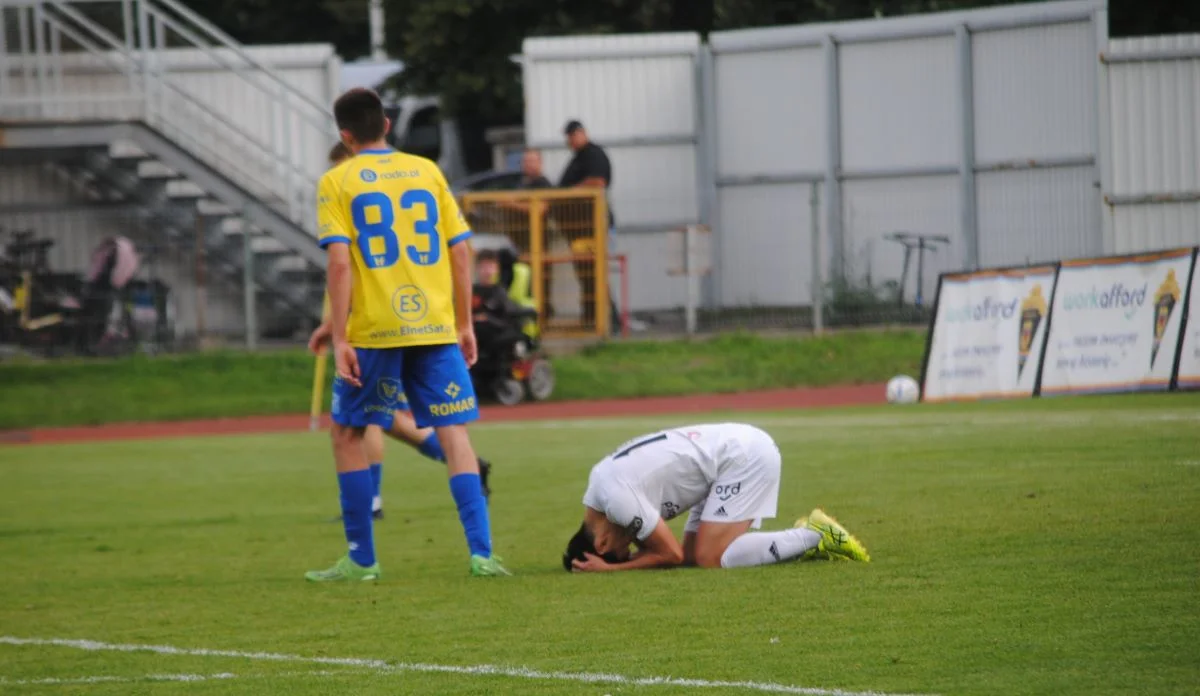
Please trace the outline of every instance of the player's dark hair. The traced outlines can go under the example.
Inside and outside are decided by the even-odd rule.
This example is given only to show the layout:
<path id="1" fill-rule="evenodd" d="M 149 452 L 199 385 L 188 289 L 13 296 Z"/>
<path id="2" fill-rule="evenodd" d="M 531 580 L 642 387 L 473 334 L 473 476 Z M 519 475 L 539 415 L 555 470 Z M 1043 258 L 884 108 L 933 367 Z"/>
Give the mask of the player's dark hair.
<path id="1" fill-rule="evenodd" d="M 489 249 L 482 249 L 476 255 L 476 263 L 487 261 L 499 262 L 499 255 L 495 250 Z"/>
<path id="2" fill-rule="evenodd" d="M 341 131 L 348 131 L 356 143 L 365 144 L 384 138 L 386 127 L 386 118 L 381 99 L 374 91 L 363 88 L 355 88 L 344 93 L 335 101 L 333 110 L 337 127 Z"/>
<path id="3" fill-rule="evenodd" d="M 353 156 L 353 153 L 343 142 L 339 141 L 329 150 L 328 159 L 330 164 L 337 164 L 344 160 Z"/>
<path id="4" fill-rule="evenodd" d="M 586 560 L 585 554 L 599 555 L 607 562 L 613 564 L 621 562 L 617 554 L 611 553 L 601 555 L 596 550 L 593 537 L 585 521 L 576 533 L 569 541 L 563 557 L 563 565 L 565 570 L 569 572 L 573 571 L 572 561 L 577 560 Z"/>

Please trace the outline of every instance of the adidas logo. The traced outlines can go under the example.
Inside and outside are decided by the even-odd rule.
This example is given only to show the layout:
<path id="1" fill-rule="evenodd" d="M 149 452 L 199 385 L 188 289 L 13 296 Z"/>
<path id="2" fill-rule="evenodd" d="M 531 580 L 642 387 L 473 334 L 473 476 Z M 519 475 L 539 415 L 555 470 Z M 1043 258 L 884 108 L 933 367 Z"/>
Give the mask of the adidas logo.
<path id="1" fill-rule="evenodd" d="M 725 510 L 723 506 L 720 506 L 714 513 L 715 516 L 727 516 L 727 512 Z"/>
<path id="2" fill-rule="evenodd" d="M 769 548 L 769 552 L 774 558 L 777 562 L 781 562 L 782 560 L 781 556 L 778 550 L 777 543 L 773 542 Z"/>

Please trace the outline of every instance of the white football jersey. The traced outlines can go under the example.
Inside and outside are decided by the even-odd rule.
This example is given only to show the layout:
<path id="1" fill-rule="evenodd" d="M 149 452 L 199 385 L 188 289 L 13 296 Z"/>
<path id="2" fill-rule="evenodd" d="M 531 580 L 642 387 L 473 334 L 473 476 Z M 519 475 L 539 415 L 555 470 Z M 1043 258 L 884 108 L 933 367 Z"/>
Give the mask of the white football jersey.
<path id="1" fill-rule="evenodd" d="M 644 435 L 624 443 L 613 453 L 593 467 L 583 499 L 584 505 L 604 513 L 610 521 L 628 530 L 643 542 L 653 531 L 660 520 L 669 520 L 704 502 L 725 470 L 738 466 L 744 440 L 763 437 L 763 433 L 752 426 L 735 423 L 724 423 L 679 427 Z"/>

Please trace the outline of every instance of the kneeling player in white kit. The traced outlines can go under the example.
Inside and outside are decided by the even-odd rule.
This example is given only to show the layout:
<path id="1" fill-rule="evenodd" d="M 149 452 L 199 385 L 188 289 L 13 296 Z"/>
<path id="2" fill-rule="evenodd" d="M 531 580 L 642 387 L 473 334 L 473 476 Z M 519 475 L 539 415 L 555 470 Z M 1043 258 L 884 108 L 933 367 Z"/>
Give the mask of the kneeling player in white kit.
<path id="1" fill-rule="evenodd" d="M 831 558 L 870 561 L 865 547 L 835 520 L 817 508 L 790 529 L 771 532 L 749 532 L 759 527 L 762 519 L 775 517 L 780 483 L 781 457 L 776 443 L 765 432 L 747 424 L 727 423 L 672 428 L 631 440 L 593 467 L 583 501 L 586 510 L 583 525 L 569 543 L 563 560 L 566 570 L 589 572 L 627 570 L 692 565 L 708 568 L 746 567 L 797 560 Z M 687 509 L 689 515 L 681 544 L 665 523 Z M 630 555 L 631 544 L 639 549 Z"/>

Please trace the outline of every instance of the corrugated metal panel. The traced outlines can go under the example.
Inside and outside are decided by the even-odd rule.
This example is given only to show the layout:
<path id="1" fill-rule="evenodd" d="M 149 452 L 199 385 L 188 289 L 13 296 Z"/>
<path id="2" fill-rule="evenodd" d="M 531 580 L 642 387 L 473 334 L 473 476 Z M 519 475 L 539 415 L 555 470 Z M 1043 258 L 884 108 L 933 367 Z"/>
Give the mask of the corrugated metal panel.
<path id="1" fill-rule="evenodd" d="M 843 215 L 845 230 L 845 252 L 848 276 L 859 281 L 868 277 L 875 286 L 900 279 L 903 268 L 904 252 L 902 245 L 884 239 L 884 235 L 897 232 L 947 235 L 952 243 L 925 255 L 923 292 L 927 301 L 932 301 L 939 272 L 962 269 L 964 250 L 959 214 L 957 178 L 949 176 L 934 176 L 855 181 L 843 184 Z M 905 297 L 912 302 L 916 287 L 916 255 L 914 251 L 905 289 Z"/>
<path id="2" fill-rule="evenodd" d="M 718 55 L 715 60 L 715 87 L 718 140 L 718 163 L 721 176 L 776 174 L 803 171 L 820 171 L 825 164 L 826 101 L 824 60 L 822 49 L 795 49 L 759 53 Z M 769 95 L 769 108 L 764 102 L 765 95 Z"/>
<path id="3" fill-rule="evenodd" d="M 1096 148 L 1096 87 L 1097 61 L 1093 26 L 1089 23 L 1075 23 L 1015 30 L 980 33 L 973 36 L 974 103 L 977 162 L 983 163 L 1023 158 L 1041 158 L 1095 154 Z"/>
<path id="4" fill-rule="evenodd" d="M 1116 243 L 1115 253 L 1135 252 L 1174 248 L 1200 244 L 1200 202 L 1166 203 L 1118 206 L 1112 211 Z"/>
<path id="5" fill-rule="evenodd" d="M 696 35 L 607 36 L 529 39 L 525 42 L 524 71 L 526 140 L 535 144 L 562 141 L 564 124 L 571 119 L 580 119 L 595 139 L 690 135 L 696 131 L 696 86 L 694 56 L 699 47 Z M 652 54 L 636 58 L 636 51 L 645 51 Z M 578 55 L 578 59 L 561 59 L 562 55 Z"/>
<path id="6" fill-rule="evenodd" d="M 1114 64 L 1109 65 L 1112 144 L 1112 193 L 1120 195 L 1158 194 L 1200 191 L 1200 59 Z M 1200 34 L 1117 41 L 1110 43 L 1110 54 L 1138 55 L 1162 50 L 1200 48 Z"/>
<path id="7" fill-rule="evenodd" d="M 676 250 L 668 234 L 664 233 L 647 233 L 619 236 L 616 245 L 617 252 L 626 255 L 628 262 L 629 289 L 631 308 L 636 311 L 677 308 L 686 304 L 686 286 L 684 277 L 668 275 L 670 270 L 679 265 L 680 260 L 674 257 Z M 619 288 L 614 284 L 613 297 L 618 298 Z M 612 282 L 617 283 L 618 279 L 614 274 Z"/>
<path id="8" fill-rule="evenodd" d="M 665 223 L 672 224 L 687 220 L 695 220 L 697 215 L 695 150 L 693 146 L 677 145 L 673 146 L 626 146 L 605 148 L 612 166 L 612 187 L 609 194 L 618 226 L 641 226 Z M 571 153 L 564 148 L 544 151 L 543 162 L 547 177 L 556 182 L 565 168 Z M 598 145 L 604 146 L 603 140 L 597 140 Z"/>
<path id="9" fill-rule="evenodd" d="M 1101 231 L 1098 225 L 1100 200 L 1092 166 L 1039 170 L 984 172 L 977 177 L 978 223 L 980 239 L 980 265 L 985 267 L 1015 265 L 1099 255 L 1103 253 Z"/>
<path id="10" fill-rule="evenodd" d="M 953 34 L 958 25 L 965 25 L 973 31 L 1018 24 L 1054 23 L 1091 17 L 1094 12 L 1108 7 L 1106 0 L 1083 0 L 1079 1 L 1022 3 L 999 7 L 962 11 L 925 14 L 837 23 L 828 23 L 717 32 L 709 37 L 714 51 L 727 53 L 768 50 L 818 43 L 826 36 L 831 36 L 839 43 L 920 35 Z"/>
<path id="11" fill-rule="evenodd" d="M 840 103 L 842 122 L 843 167 L 847 170 L 875 170 L 914 166 L 952 164 L 958 160 L 958 128 L 955 71 L 955 44 L 952 38 L 925 39 L 840 47 Z"/>
<path id="12" fill-rule="evenodd" d="M 777 184 L 727 188 L 721 191 L 719 230 L 716 249 L 722 258 L 721 306 L 793 306 L 811 304 L 812 260 L 810 185 Z"/>

